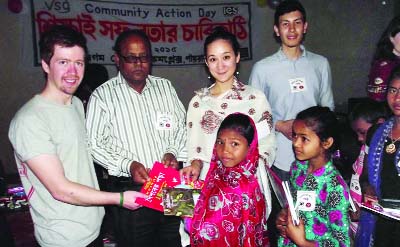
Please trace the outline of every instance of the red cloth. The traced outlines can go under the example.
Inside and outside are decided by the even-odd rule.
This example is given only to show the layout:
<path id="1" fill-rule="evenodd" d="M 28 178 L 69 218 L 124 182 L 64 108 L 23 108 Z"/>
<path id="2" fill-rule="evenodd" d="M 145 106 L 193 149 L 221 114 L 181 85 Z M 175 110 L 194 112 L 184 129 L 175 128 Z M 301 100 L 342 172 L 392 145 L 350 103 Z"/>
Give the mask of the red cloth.
<path id="1" fill-rule="evenodd" d="M 400 65 L 400 59 L 399 57 L 393 60 L 382 59 L 374 61 L 371 67 L 369 75 L 369 80 L 367 88 L 368 97 L 376 101 L 386 101 L 386 95 L 388 84 L 388 80 L 392 70 L 396 66 Z"/>
<path id="2" fill-rule="evenodd" d="M 230 168 L 224 167 L 217 157 L 215 148 L 214 146 L 213 157 L 210 164 L 210 169 L 208 173 L 199 199 L 195 207 L 190 229 L 191 247 L 210 246 L 229 246 L 233 247 L 242 246 L 269 246 L 267 231 L 266 206 L 264 196 L 261 191 L 256 175 L 256 171 L 259 159 L 257 133 L 255 130 L 254 138 L 247 153 L 246 159 L 234 167 Z M 250 118 L 253 128 L 256 130 L 254 123 Z"/>

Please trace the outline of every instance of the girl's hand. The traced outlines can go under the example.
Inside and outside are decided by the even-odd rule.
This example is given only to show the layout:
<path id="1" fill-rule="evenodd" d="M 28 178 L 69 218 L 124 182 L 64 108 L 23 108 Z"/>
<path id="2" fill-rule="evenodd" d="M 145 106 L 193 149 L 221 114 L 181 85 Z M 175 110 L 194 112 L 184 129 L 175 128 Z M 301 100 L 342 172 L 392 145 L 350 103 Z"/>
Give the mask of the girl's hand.
<path id="1" fill-rule="evenodd" d="M 361 212 L 360 208 L 357 202 L 353 200 L 354 204 L 356 208 L 356 210 L 354 213 L 351 209 L 350 211 L 350 215 L 351 221 L 355 222 L 359 221 L 360 216 L 360 212 Z"/>
<path id="2" fill-rule="evenodd" d="M 280 233 L 280 235 L 284 237 L 285 238 L 287 238 L 286 229 L 287 229 L 288 219 L 288 209 L 286 208 L 280 211 L 276 219 L 276 226 Z"/>
<path id="3" fill-rule="evenodd" d="M 314 247 L 315 243 L 312 241 L 308 241 L 305 237 L 305 232 L 304 223 L 300 218 L 300 222 L 298 226 L 295 226 L 292 221 L 292 217 L 291 216 L 290 211 L 288 211 L 287 225 L 286 234 L 288 238 L 298 246 L 305 247 Z"/>
<path id="4" fill-rule="evenodd" d="M 372 204 L 377 202 L 378 200 L 378 199 L 375 192 L 374 188 L 371 186 L 366 186 L 363 192 L 363 199 L 364 203 L 373 205 Z"/>

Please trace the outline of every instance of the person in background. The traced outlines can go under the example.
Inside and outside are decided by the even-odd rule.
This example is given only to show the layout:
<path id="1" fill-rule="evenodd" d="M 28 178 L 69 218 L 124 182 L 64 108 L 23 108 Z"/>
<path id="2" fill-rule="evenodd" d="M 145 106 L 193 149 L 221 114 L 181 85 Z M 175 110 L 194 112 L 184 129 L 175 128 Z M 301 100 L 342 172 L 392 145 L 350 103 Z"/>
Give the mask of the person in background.
<path id="1" fill-rule="evenodd" d="M 120 34 L 116 40 L 114 48 L 115 54 L 114 58 L 119 71 L 116 77 L 112 78 L 97 88 L 90 97 L 88 105 L 86 126 L 94 160 L 105 168 L 109 175 L 108 182 L 110 191 L 123 191 L 127 189 L 140 190 L 143 185 L 149 178 L 148 172 L 156 161 L 160 161 L 166 166 L 178 169 L 178 158 L 183 156 L 186 143 L 185 109 L 178 97 L 170 81 L 166 79 L 150 75 L 152 54 L 150 40 L 142 30 L 126 30 Z M 151 247 L 162 246 L 181 247 L 179 230 L 180 218 L 172 216 L 164 216 L 162 212 L 143 207 L 136 211 L 131 211 L 113 207 L 114 232 L 118 246 L 146 246 Z"/>
<path id="2" fill-rule="evenodd" d="M 142 193 L 131 191 L 116 193 L 98 191 L 98 185 L 91 156 L 88 150 L 87 138 L 84 121 L 84 109 L 81 101 L 73 95 L 80 84 L 84 74 L 85 64 L 85 57 L 87 53 L 86 40 L 82 34 L 67 26 L 54 26 L 43 34 L 39 43 L 42 68 L 46 76 L 46 81 L 44 89 L 25 104 L 16 114 L 12 120 L 9 131 L 9 138 L 13 146 L 19 173 L 31 207 L 30 212 L 33 220 L 36 239 L 40 246 L 103 246 L 102 238 L 98 238 L 104 212 L 104 208 L 93 205 L 116 205 L 132 210 L 139 208 L 135 201 L 137 197 L 146 197 Z"/>
<path id="3" fill-rule="evenodd" d="M 209 246 L 235 246 L 260 247 L 269 246 L 267 231 L 266 205 L 256 173 L 259 159 L 258 140 L 256 126 L 249 116 L 237 112 L 226 117 L 222 122 L 218 130 L 209 171 L 199 199 L 195 207 L 190 233 L 192 247 Z"/>
<path id="4" fill-rule="evenodd" d="M 378 41 L 372 64 L 369 74 L 369 79 L 367 87 L 367 91 L 368 97 L 376 101 L 382 102 L 386 100 L 386 96 L 388 85 L 388 79 L 393 68 L 400 64 L 400 16 L 395 16 L 397 17 L 393 18 L 383 33 Z"/>
<path id="5" fill-rule="evenodd" d="M 249 81 L 250 85 L 264 92 L 271 105 L 274 127 L 276 131 L 277 149 L 276 158 L 271 169 L 283 180 L 289 180 L 289 168 L 295 159 L 292 149 L 292 123 L 297 113 L 309 107 L 317 105 L 326 106 L 333 110 L 334 108 L 334 101 L 331 86 L 332 81 L 331 76 L 331 72 L 328 60 L 324 57 L 309 51 L 302 45 L 303 40 L 308 28 L 306 13 L 305 9 L 299 1 L 293 0 L 282 1 L 275 10 L 273 27 L 275 36 L 281 45 L 279 49 L 276 53 L 257 62 L 253 67 Z M 277 232 L 275 228 L 275 219 L 280 207 L 274 197 L 271 216 L 270 217 L 269 225 L 270 240 L 273 245 L 276 240 Z"/>
<path id="6" fill-rule="evenodd" d="M 377 102 L 370 99 L 366 99 L 368 100 L 358 103 L 349 114 L 349 119 L 351 126 L 352 130 L 356 133 L 358 141 L 361 145 L 359 156 L 357 158 L 352 167 L 353 171 L 350 182 L 350 192 L 351 198 L 355 201 L 358 206 L 360 206 L 362 202 L 362 194 L 360 180 L 368 152 L 367 138 L 367 134 L 371 127 L 375 125 L 383 123 L 386 119 L 387 115 L 385 107 Z M 358 209 L 356 214 L 352 214 L 351 230 L 354 237 L 357 231 L 360 210 Z"/>
<path id="7" fill-rule="evenodd" d="M 306 50 L 302 43 L 308 27 L 305 10 L 301 3 L 296 0 L 282 1 L 276 9 L 274 17 L 274 31 L 281 44 L 280 49 L 276 53 L 257 62 L 254 66 L 250 75 L 249 84 L 254 87 L 259 89 L 264 92 L 271 105 L 275 129 L 277 133 L 277 150 L 276 159 L 273 165 L 272 170 L 283 180 L 287 180 L 289 176 L 288 172 L 292 163 L 295 159 L 291 148 L 292 126 L 293 120 L 297 113 L 309 107 L 317 105 L 326 106 L 333 110 L 334 104 L 331 86 L 331 73 L 329 64 L 326 58 Z"/>
<path id="8" fill-rule="evenodd" d="M 299 217 L 300 221 L 299 225 L 293 224 L 291 215 L 287 209 L 282 209 L 277 219 L 277 227 L 281 234 L 278 240 L 278 246 L 300 246 L 304 247 L 313 246 L 350 246 L 349 217 L 349 191 L 346 183 L 338 171 L 332 163 L 332 155 L 338 149 L 339 135 L 337 127 L 338 122 L 334 113 L 327 107 L 314 106 L 300 112 L 297 116 L 293 124 L 293 147 L 296 158 L 296 162 L 292 166 L 290 172 L 290 185 L 292 189 L 294 204 L 298 206 Z"/>
<path id="9" fill-rule="evenodd" d="M 381 202 L 383 198 L 400 202 L 400 194 L 398 190 L 400 187 L 400 182 L 399 178 L 400 174 L 399 160 L 400 154 L 400 80 L 400 65 L 393 69 L 388 79 L 387 103 L 393 115 L 386 121 L 375 131 L 369 144 L 368 161 L 367 165 L 363 171 L 368 179 L 368 185 L 362 188 L 365 201 Z M 393 220 L 375 215 L 366 211 L 362 211 L 360 217 L 359 225 L 356 237 L 356 246 L 391 246 L 395 243 L 400 242 L 400 225 L 399 221 Z"/>

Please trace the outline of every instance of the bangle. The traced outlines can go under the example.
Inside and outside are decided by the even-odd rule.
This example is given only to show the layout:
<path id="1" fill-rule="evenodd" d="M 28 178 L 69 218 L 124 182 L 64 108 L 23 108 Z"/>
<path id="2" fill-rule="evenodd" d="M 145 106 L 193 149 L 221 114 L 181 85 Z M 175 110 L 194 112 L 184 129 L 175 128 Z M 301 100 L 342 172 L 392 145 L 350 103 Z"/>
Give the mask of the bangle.
<path id="1" fill-rule="evenodd" d="M 122 207 L 123 207 L 124 197 L 123 192 L 120 192 L 120 199 L 119 206 Z"/>

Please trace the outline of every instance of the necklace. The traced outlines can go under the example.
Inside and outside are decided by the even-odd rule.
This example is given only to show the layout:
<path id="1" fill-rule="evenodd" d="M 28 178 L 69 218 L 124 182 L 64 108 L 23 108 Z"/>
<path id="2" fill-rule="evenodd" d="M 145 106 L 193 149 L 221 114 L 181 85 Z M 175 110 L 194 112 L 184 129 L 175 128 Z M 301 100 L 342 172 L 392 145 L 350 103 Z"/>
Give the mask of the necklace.
<path id="1" fill-rule="evenodd" d="M 394 140 L 393 141 L 392 133 L 392 129 L 391 131 L 390 137 L 391 143 L 388 145 L 387 145 L 385 149 L 386 153 L 391 154 L 395 153 L 396 152 L 396 148 L 395 144 L 399 139 L 400 141 L 400 137 L 399 137 Z"/>

